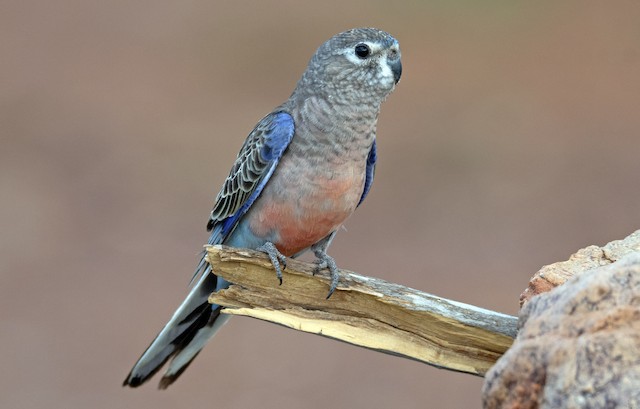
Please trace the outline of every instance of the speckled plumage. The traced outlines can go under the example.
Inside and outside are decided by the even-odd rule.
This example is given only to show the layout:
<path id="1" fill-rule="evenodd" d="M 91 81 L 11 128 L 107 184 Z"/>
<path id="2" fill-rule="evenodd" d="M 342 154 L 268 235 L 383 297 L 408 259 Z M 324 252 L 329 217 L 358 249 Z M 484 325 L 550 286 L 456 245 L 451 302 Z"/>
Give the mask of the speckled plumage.
<path id="1" fill-rule="evenodd" d="M 207 227 L 211 234 L 209 243 L 259 249 L 268 253 L 278 274 L 283 256 L 295 256 L 311 248 L 321 265 L 332 271 L 331 295 L 338 281 L 335 263 L 326 250 L 337 230 L 365 198 L 373 180 L 376 156 L 375 144 L 377 119 L 381 104 L 393 90 L 401 75 L 400 51 L 397 41 L 387 33 L 373 28 L 359 28 L 335 35 L 317 50 L 289 99 L 261 120 L 247 138 L 215 202 Z M 166 388 L 180 375 L 206 343 L 229 317 L 219 314 L 220 306 L 206 304 L 209 293 L 229 285 L 212 273 L 204 258 L 196 271 L 196 283 L 185 300 L 136 364 L 123 384 L 135 387 L 143 383 L 173 357 L 160 383 L 160 388 Z"/>

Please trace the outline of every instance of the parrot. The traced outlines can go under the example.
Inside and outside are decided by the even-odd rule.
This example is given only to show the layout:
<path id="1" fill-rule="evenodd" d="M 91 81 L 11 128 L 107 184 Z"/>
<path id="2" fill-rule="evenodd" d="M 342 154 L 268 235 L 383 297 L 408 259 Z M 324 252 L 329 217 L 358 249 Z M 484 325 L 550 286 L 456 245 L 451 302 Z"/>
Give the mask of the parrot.
<path id="1" fill-rule="evenodd" d="M 217 196 L 207 224 L 210 245 L 218 244 L 261 251 L 267 254 L 281 284 L 287 257 L 296 257 L 310 250 L 316 256 L 317 269 L 328 269 L 331 278 L 328 299 L 339 284 L 339 274 L 335 260 L 326 252 L 338 230 L 367 196 L 372 186 L 377 158 L 376 127 L 381 105 L 397 86 L 402 73 L 401 55 L 398 41 L 387 32 L 374 28 L 355 28 L 337 34 L 321 45 L 313 55 L 289 98 L 260 120 L 245 140 L 227 178 Z M 168 322 L 135 364 L 122 385 L 136 387 L 144 383 L 170 361 L 159 383 L 159 389 L 165 389 L 181 375 L 206 344 L 229 319 L 229 315 L 221 314 L 222 307 L 208 302 L 209 294 L 229 287 L 230 283 L 216 275 L 203 255 L 194 275 L 189 293 Z"/>

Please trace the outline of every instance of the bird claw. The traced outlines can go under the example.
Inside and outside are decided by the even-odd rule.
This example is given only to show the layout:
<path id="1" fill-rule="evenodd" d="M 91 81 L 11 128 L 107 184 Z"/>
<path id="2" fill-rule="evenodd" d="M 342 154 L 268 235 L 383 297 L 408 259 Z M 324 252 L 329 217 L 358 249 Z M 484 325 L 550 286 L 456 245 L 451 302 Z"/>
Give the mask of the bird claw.
<path id="1" fill-rule="evenodd" d="M 329 299 L 334 292 L 337 287 L 339 281 L 339 277 L 338 268 L 336 263 L 334 259 L 330 256 L 323 249 L 319 249 L 314 251 L 315 255 L 317 259 L 313 274 L 314 275 L 323 269 L 328 269 L 330 274 L 331 279 L 329 291 L 326 299 Z"/>
<path id="2" fill-rule="evenodd" d="M 256 250 L 263 252 L 267 254 L 276 272 L 276 275 L 279 281 L 279 284 L 282 285 L 283 281 L 282 274 L 282 270 L 286 269 L 286 257 L 279 252 L 275 245 L 271 242 L 267 242 L 257 248 Z"/>

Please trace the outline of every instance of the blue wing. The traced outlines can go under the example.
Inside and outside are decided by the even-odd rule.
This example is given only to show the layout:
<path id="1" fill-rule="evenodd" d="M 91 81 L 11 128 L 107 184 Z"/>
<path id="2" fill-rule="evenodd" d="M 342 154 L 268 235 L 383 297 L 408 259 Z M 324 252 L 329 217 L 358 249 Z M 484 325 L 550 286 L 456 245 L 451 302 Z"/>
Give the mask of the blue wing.
<path id="1" fill-rule="evenodd" d="M 242 217 L 257 199 L 273 173 L 293 137 L 295 130 L 294 120 L 289 113 L 282 111 L 276 111 L 265 116 L 256 126 L 246 139 L 221 190 L 218 194 L 207 224 L 207 230 L 211 232 L 208 244 L 221 244 L 233 231 Z M 205 271 L 207 264 L 203 256 L 191 280 Z"/>
<path id="2" fill-rule="evenodd" d="M 375 138 L 368 155 L 366 166 L 366 174 L 364 187 L 362 195 L 358 204 L 358 206 L 362 203 L 369 192 L 371 188 L 373 181 L 375 173 L 375 167 L 377 159 L 377 154 L 376 143 Z"/>
<path id="3" fill-rule="evenodd" d="M 259 196 L 278 164 L 280 159 L 292 139 L 295 129 L 293 118 L 287 112 L 280 111 L 268 115 L 262 119 L 250 134 L 241 149 L 229 175 L 217 197 L 206 228 L 212 232 L 209 243 L 213 244 L 222 243 L 234 229 L 240 219 L 247 211 Z"/>

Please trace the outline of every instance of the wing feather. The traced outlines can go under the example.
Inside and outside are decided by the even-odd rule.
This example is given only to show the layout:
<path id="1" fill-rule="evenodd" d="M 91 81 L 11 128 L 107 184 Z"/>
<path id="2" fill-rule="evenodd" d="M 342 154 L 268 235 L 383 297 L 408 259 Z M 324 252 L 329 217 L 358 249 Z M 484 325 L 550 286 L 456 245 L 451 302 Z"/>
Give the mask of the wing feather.
<path id="1" fill-rule="evenodd" d="M 376 143 L 375 138 L 368 155 L 366 166 L 366 171 L 364 187 L 362 195 L 359 201 L 358 206 L 363 202 L 370 190 L 372 185 L 375 173 L 375 167 L 377 159 L 377 154 Z"/>
<path id="2" fill-rule="evenodd" d="M 248 136 L 240 151 L 224 184 L 217 197 L 207 225 L 207 231 L 214 230 L 218 238 L 215 242 L 221 242 L 230 234 L 240 218 L 257 198 L 261 192 L 290 142 L 295 131 L 293 118 L 287 112 L 279 111 L 265 116 Z M 221 233 L 214 228 L 219 224 L 223 225 Z"/>

